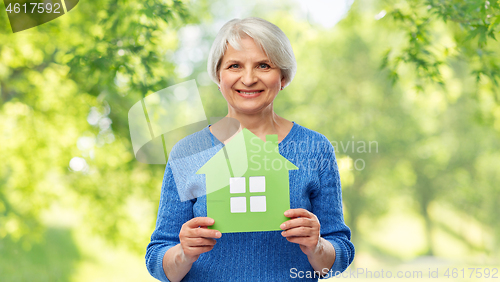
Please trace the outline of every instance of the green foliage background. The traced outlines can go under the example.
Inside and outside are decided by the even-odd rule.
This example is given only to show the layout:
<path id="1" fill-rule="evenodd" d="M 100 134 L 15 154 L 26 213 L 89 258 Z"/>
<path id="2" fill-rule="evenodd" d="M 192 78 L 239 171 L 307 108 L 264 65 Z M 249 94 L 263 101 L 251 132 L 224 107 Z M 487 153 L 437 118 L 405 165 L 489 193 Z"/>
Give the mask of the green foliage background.
<path id="1" fill-rule="evenodd" d="M 408 264 L 419 258 L 441 258 L 458 265 L 498 265 L 500 230 L 497 207 L 500 200 L 500 64 L 498 36 L 500 29 L 499 1 L 430 0 L 426 1 L 360 0 L 354 2 L 347 16 L 331 29 L 297 16 L 299 6 L 289 1 L 258 1 L 247 14 L 264 18 L 280 26 L 290 39 L 298 62 L 298 71 L 293 83 L 276 98 L 275 109 L 278 114 L 326 135 L 335 146 L 341 174 L 346 222 L 352 230 L 357 252 L 355 267 Z M 226 115 L 226 103 L 206 74 L 206 54 L 219 24 L 232 18 L 231 12 L 241 4 L 236 1 L 168 1 L 105 0 L 82 2 L 67 15 L 46 24 L 15 34 L 11 32 L 6 13 L 0 13 L 0 276 L 10 281 L 107 281 L 112 277 L 124 281 L 150 281 L 143 258 L 155 221 L 164 166 L 143 164 L 136 161 L 131 147 L 127 116 L 129 108 L 144 96 L 179 82 L 196 78 L 208 118 Z M 191 59 L 189 76 L 185 76 L 178 66 L 184 63 L 182 33 L 200 33 L 199 45 L 204 59 Z M 72 171 L 68 164 L 73 157 L 84 158 L 88 166 L 83 171 Z"/>

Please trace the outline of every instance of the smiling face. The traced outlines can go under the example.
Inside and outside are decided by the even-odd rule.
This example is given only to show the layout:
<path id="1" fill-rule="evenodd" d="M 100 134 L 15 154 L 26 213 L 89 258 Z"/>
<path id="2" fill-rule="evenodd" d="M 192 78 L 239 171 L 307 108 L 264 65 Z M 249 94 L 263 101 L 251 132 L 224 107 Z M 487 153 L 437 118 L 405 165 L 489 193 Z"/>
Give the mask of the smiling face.
<path id="1" fill-rule="evenodd" d="M 254 41 L 250 36 L 242 36 L 240 44 L 242 50 L 236 50 L 229 43 L 221 62 L 219 74 L 221 91 L 228 104 L 230 114 L 233 112 L 237 114 L 257 114 L 267 110 L 272 113 L 272 103 L 279 91 L 281 87 L 285 85 L 285 81 L 282 77 L 280 68 L 271 63 L 265 53 Z"/>

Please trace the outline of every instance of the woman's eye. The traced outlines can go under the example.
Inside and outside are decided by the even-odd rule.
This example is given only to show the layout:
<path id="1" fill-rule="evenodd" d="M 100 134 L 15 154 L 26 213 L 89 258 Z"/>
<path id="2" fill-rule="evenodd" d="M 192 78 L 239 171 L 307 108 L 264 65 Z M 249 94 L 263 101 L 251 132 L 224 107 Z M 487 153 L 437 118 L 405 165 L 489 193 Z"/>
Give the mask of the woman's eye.
<path id="1" fill-rule="evenodd" d="M 260 68 L 265 69 L 269 68 L 271 67 L 267 64 L 263 63 L 259 65 Z"/>
<path id="2" fill-rule="evenodd" d="M 237 64 L 233 64 L 228 67 L 230 68 L 236 68 L 240 65 Z"/>

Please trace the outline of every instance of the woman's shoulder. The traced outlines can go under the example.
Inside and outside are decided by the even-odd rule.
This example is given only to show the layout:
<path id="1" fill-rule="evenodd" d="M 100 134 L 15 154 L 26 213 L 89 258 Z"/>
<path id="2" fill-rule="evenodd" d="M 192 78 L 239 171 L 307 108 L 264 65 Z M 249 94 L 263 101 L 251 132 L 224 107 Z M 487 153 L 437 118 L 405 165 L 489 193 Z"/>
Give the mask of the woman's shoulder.
<path id="1" fill-rule="evenodd" d="M 290 141 L 322 141 L 329 143 L 330 143 L 327 137 L 321 133 L 303 126 L 299 125 L 298 123 L 294 122 L 294 125 L 291 131 L 292 135 L 290 139 Z"/>
<path id="2" fill-rule="evenodd" d="M 290 132 L 290 136 L 283 145 L 284 151 L 291 150 L 295 152 L 299 152 L 316 155 L 323 155 L 327 152 L 328 156 L 330 152 L 335 152 L 332 144 L 326 136 L 321 133 L 300 125 L 294 121 L 294 126 Z"/>

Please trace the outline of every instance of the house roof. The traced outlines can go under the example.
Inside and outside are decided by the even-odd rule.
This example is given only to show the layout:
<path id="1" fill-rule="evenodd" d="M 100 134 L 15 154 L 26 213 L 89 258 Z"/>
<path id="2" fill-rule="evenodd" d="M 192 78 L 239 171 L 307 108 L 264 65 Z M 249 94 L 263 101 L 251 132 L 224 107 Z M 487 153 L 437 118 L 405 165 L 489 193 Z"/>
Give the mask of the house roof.
<path id="1" fill-rule="evenodd" d="M 278 143 L 278 137 L 276 134 L 272 135 L 266 135 L 266 142 L 263 141 L 249 130 L 245 128 L 241 131 L 197 171 L 196 174 L 218 174 L 222 178 L 227 180 L 230 177 L 238 177 L 246 175 L 249 170 L 256 171 L 262 169 L 265 173 L 264 165 L 267 171 L 288 170 L 298 169 L 294 164 L 279 154 Z"/>

